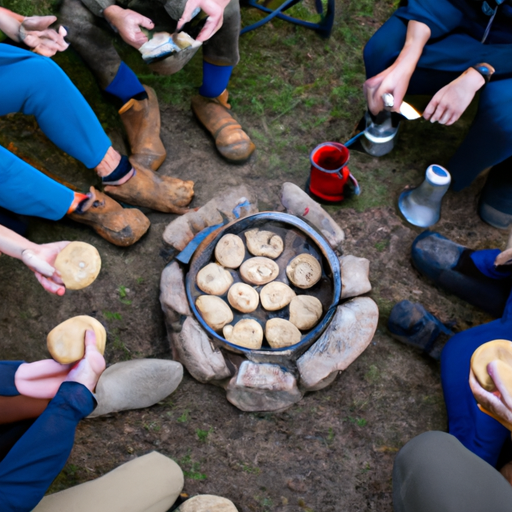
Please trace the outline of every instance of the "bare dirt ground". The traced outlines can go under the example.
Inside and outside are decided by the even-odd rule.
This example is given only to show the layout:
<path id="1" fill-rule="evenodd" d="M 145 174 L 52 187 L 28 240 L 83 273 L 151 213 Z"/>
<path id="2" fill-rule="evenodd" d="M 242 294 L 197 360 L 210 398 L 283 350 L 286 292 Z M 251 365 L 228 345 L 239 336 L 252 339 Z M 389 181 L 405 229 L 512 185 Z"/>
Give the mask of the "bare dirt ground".
<path id="1" fill-rule="evenodd" d="M 407 224 L 396 212 L 396 199 L 405 185 L 420 183 L 428 163 L 445 164 L 467 125 L 467 119 L 452 129 L 431 126 L 422 120 L 404 126 L 396 151 L 380 160 L 356 152 L 351 155 L 351 169 L 361 182 L 363 194 L 328 210 L 346 233 L 345 253 L 368 258 L 371 264 L 372 297 L 380 307 L 382 321 L 368 350 L 326 389 L 306 396 L 300 403 L 280 414 L 245 414 L 227 403 L 223 390 L 201 384 L 186 375 L 180 388 L 165 401 L 150 408 L 82 422 L 78 427 L 75 446 L 67 464 L 50 491 L 56 491 L 95 478 L 135 457 L 156 449 L 179 462 L 186 474 L 185 491 L 190 494 L 207 493 L 223 495 L 234 501 L 241 512 L 320 512 L 391 511 L 391 475 L 394 456 L 403 444 L 422 431 L 447 428 L 438 366 L 391 339 L 385 327 L 390 308 L 401 299 L 419 301 L 444 320 L 456 320 L 458 330 L 490 320 L 487 316 L 454 297 L 446 295 L 419 276 L 410 263 L 409 250 L 414 237 L 421 231 Z M 308 176 L 308 151 L 324 140 L 346 140 L 362 112 L 362 46 L 393 6 L 371 2 L 356 9 L 340 1 L 334 35 L 326 42 L 311 32 L 278 22 L 247 36 L 240 46 L 246 63 L 235 70 L 233 93 L 237 115 L 258 146 L 257 154 L 244 166 L 229 166 L 215 152 L 213 144 L 188 109 L 188 98 L 200 81 L 198 58 L 174 89 L 144 70 L 139 73 L 158 90 L 162 100 L 162 136 L 169 155 L 159 173 L 197 181 L 193 206 L 201 205 L 227 187 L 244 183 L 257 191 L 261 210 L 275 208 L 281 183 L 289 180 L 303 187 Z M 45 345 L 46 334 L 60 322 L 79 313 L 97 317 L 108 328 L 107 363 L 142 357 L 171 357 L 158 297 L 160 273 L 165 265 L 161 233 L 174 216 L 148 212 L 152 224 L 149 234 L 134 247 L 123 249 L 110 245 L 89 229 L 69 221 L 53 222 L 31 219 L 29 236 L 33 241 L 81 240 L 94 244 L 102 254 L 103 270 L 95 283 L 83 291 L 67 292 L 63 299 L 46 294 L 22 263 L 1 256 L 0 275 L 4 299 L 0 302 L 0 330 L 3 358 L 33 360 L 48 357 Z M 16 116 L 0 119 L 1 144 L 12 142 L 50 170 L 82 188 L 96 181 L 93 173 L 56 149 L 43 135 L 32 120 Z M 446 194 L 442 218 L 435 229 L 452 239 L 475 248 L 504 247 L 506 235 L 484 224 L 476 214 L 477 195 L 484 182 L 482 177 L 465 192 Z M 99 92 L 75 54 L 57 59 L 90 101 L 117 147 L 122 146 L 123 133 L 113 107 Z"/>

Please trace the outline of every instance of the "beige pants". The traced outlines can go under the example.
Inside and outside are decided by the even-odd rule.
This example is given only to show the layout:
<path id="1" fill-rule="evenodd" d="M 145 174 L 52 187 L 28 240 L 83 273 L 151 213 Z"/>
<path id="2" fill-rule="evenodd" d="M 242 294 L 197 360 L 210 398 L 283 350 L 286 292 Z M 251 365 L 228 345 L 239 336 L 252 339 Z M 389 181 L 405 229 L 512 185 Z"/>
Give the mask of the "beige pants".
<path id="1" fill-rule="evenodd" d="M 179 466 L 169 458 L 157 452 L 153 452 L 124 464 L 105 475 L 97 479 L 45 497 L 32 512 L 166 512 L 177 499 L 184 485 L 184 479 L 183 474 Z"/>

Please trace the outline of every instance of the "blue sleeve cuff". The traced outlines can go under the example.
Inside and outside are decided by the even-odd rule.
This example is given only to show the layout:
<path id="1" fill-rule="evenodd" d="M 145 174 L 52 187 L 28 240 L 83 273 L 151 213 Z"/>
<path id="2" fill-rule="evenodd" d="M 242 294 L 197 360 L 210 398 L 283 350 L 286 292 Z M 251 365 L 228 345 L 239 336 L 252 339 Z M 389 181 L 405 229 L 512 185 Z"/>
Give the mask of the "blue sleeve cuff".
<path id="1" fill-rule="evenodd" d="M 24 361 L 0 361 L 0 396 L 15 396 L 20 394 L 15 386 L 15 374 L 18 368 Z"/>
<path id="2" fill-rule="evenodd" d="M 501 272 L 496 269 L 494 264 L 496 257 L 502 252 L 498 249 L 488 249 L 476 251 L 471 254 L 471 258 L 480 272 L 486 276 L 493 279 L 502 279 L 510 277 L 511 272 Z"/>
<path id="3" fill-rule="evenodd" d="M 75 382 L 63 382 L 54 398 L 50 402 L 47 408 L 58 409 L 59 413 L 64 415 L 70 419 L 78 421 L 89 415 L 93 411 L 97 404 L 93 394 L 82 384 Z"/>

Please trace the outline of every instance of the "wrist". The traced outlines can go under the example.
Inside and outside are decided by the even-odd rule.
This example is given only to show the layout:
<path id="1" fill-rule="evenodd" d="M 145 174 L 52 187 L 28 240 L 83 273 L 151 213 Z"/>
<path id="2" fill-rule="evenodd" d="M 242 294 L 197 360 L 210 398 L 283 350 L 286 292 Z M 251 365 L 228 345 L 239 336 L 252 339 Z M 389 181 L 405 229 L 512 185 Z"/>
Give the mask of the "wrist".
<path id="1" fill-rule="evenodd" d="M 491 78 L 495 71 L 494 67 L 489 64 L 485 63 L 478 63 L 470 68 L 478 73 L 482 76 L 484 80 L 484 84 L 487 84 L 491 79 Z"/>
<path id="2" fill-rule="evenodd" d="M 125 10 L 121 7 L 116 5 L 112 5 L 107 7 L 102 11 L 103 17 L 109 21 L 118 14 Z"/>
<path id="3" fill-rule="evenodd" d="M 478 71 L 472 67 L 465 71 L 462 76 L 465 82 L 465 86 L 471 88 L 475 93 L 485 85 L 486 81 L 483 75 Z"/>

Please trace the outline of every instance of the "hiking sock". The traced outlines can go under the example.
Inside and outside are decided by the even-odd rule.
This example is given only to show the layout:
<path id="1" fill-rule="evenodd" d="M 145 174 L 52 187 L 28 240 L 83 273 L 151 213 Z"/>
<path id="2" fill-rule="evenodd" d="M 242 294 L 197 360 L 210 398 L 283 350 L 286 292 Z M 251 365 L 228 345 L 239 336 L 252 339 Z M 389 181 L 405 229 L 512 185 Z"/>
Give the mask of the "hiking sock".
<path id="1" fill-rule="evenodd" d="M 220 66 L 212 64 L 203 60 L 203 83 L 199 90 L 199 94 L 204 97 L 211 98 L 216 98 L 221 95 L 228 85 L 233 68 L 233 66 Z"/>
<path id="2" fill-rule="evenodd" d="M 83 208 L 88 200 L 91 198 L 91 193 L 85 194 L 77 192 L 74 192 L 74 198 L 66 214 L 68 215 L 72 213 L 83 213 Z"/>
<path id="3" fill-rule="evenodd" d="M 112 81 L 107 87 L 105 91 L 113 95 L 121 100 L 123 104 L 127 103 L 130 99 L 142 100 L 148 97 L 146 92 L 143 86 L 133 71 L 122 61 L 121 64 L 116 75 Z"/>
<path id="4" fill-rule="evenodd" d="M 108 175 L 102 177 L 102 183 L 106 185 L 115 185 L 117 181 L 118 181 L 124 177 L 130 172 L 132 171 L 133 167 L 130 162 L 127 156 L 122 155 L 119 163 L 115 169 Z"/>

